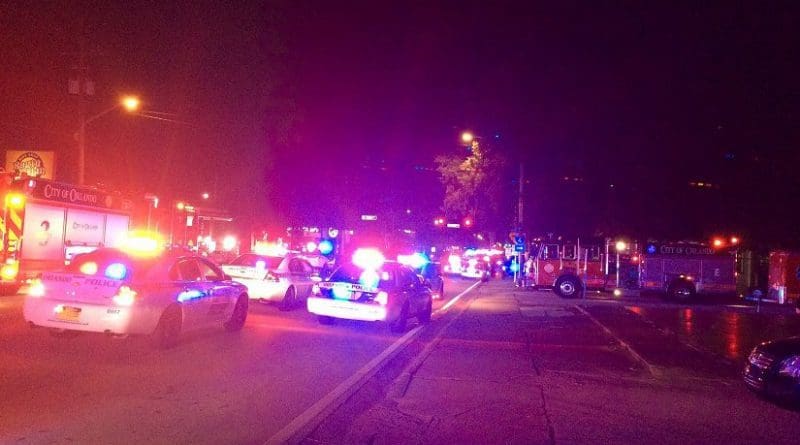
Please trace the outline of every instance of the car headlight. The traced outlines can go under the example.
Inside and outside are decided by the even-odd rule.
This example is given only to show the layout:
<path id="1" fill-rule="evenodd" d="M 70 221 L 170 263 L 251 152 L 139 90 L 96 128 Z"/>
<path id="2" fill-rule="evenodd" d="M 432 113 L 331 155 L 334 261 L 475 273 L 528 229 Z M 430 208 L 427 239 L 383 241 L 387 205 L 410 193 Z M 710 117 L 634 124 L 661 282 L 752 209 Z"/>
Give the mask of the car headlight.
<path id="1" fill-rule="evenodd" d="M 800 379 L 800 356 L 790 356 L 790 357 L 782 361 L 779 368 L 778 373 L 780 375 L 790 377 L 796 379 Z"/>

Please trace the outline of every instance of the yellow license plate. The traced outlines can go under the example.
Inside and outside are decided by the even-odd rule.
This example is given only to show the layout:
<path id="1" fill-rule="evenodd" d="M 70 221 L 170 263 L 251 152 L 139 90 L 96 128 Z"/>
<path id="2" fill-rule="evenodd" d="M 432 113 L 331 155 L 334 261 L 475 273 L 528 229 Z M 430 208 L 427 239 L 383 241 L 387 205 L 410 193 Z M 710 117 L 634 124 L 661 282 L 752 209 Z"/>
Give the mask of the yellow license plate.
<path id="1" fill-rule="evenodd" d="M 81 310 L 81 308 L 65 306 L 62 306 L 60 311 L 56 311 L 55 316 L 56 320 L 71 322 L 78 322 Z"/>

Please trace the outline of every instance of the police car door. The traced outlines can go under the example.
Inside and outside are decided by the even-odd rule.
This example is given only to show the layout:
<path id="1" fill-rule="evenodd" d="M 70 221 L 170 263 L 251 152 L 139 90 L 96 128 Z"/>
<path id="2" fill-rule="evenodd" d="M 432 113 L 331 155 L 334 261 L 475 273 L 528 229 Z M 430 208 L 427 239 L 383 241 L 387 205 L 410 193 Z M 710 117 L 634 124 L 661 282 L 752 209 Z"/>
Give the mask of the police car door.
<path id="1" fill-rule="evenodd" d="M 307 261 L 299 258 L 293 258 L 289 264 L 289 270 L 292 282 L 295 286 L 298 298 L 307 298 L 311 291 L 311 288 L 314 283 L 311 279 L 313 269 Z"/>
<path id="2" fill-rule="evenodd" d="M 192 329 L 204 323 L 205 316 L 208 311 L 208 302 L 206 299 L 206 287 L 203 281 L 200 269 L 198 264 L 194 258 L 180 258 L 175 263 L 170 270 L 170 277 L 178 287 L 178 292 L 177 299 L 182 308 L 183 316 L 183 329 Z"/>
<path id="3" fill-rule="evenodd" d="M 206 294 L 205 298 L 207 301 L 207 321 L 211 322 L 227 320 L 230 315 L 232 308 L 233 293 L 234 289 L 226 282 L 224 273 L 217 267 L 205 259 L 197 258 Z"/>

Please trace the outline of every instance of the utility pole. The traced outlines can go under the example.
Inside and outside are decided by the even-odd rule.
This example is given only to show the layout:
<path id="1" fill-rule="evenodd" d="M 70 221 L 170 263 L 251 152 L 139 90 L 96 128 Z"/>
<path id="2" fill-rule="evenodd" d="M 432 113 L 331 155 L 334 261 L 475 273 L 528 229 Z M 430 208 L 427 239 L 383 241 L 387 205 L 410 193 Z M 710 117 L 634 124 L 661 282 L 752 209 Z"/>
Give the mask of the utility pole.
<path id="1" fill-rule="evenodd" d="M 517 209 L 518 213 L 517 217 L 518 225 L 518 231 L 520 232 L 524 230 L 523 223 L 523 191 L 524 177 L 523 164 L 524 163 L 520 162 L 519 167 L 519 183 L 518 198 Z"/>
<path id="2" fill-rule="evenodd" d="M 80 47 L 78 58 L 78 65 L 73 67 L 77 74 L 77 79 L 70 79 L 68 83 L 68 93 L 74 95 L 78 95 L 78 105 L 79 127 L 75 136 L 78 144 L 78 184 L 85 185 L 86 132 L 86 97 L 94 95 L 94 82 L 88 79 L 88 68 L 86 62 L 86 40 L 84 26 L 81 26 Z"/>

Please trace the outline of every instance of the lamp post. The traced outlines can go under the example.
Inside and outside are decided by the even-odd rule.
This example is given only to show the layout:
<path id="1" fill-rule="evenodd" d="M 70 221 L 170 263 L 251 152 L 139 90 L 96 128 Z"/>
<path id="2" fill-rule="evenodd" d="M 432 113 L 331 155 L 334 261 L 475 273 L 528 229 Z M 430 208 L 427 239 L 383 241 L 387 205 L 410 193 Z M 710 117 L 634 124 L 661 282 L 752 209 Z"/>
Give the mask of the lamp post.
<path id="1" fill-rule="evenodd" d="M 86 126 L 90 123 L 121 107 L 131 113 L 137 111 L 140 105 L 139 98 L 132 96 L 127 96 L 122 98 L 117 104 L 86 119 L 82 109 L 80 115 L 80 125 L 76 135 L 78 143 L 78 182 L 81 186 L 85 184 L 85 160 L 86 138 Z"/>

